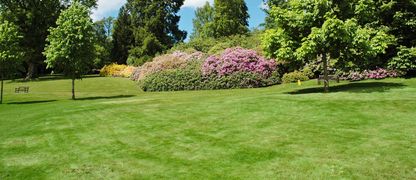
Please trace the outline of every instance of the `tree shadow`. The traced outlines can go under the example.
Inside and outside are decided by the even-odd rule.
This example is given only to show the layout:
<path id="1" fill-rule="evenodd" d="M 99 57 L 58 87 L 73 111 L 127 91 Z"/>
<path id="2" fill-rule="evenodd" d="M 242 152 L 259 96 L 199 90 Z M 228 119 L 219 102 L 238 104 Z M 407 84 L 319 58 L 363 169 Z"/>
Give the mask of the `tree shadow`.
<path id="1" fill-rule="evenodd" d="M 50 75 L 44 76 L 30 80 L 19 79 L 15 79 L 9 82 L 10 83 L 16 83 L 33 82 L 41 82 L 46 81 L 63 80 L 67 80 L 71 79 L 67 77 L 62 75 L 56 74 L 58 75 Z M 98 75 L 85 75 L 87 76 L 83 76 L 82 79 L 86 79 L 102 77 Z"/>
<path id="2" fill-rule="evenodd" d="M 352 83 L 330 87 L 330 93 L 342 92 L 359 93 L 385 92 L 391 89 L 403 88 L 405 85 L 398 83 L 376 82 L 355 82 L 357 83 Z M 292 95 L 300 94 L 304 94 L 323 93 L 325 88 L 321 87 L 315 87 L 317 88 L 312 88 L 302 89 L 290 92 L 287 92 L 287 94 L 294 94 Z"/>
<path id="3" fill-rule="evenodd" d="M 38 104 L 45 103 L 54 102 L 58 100 L 43 100 L 41 101 L 34 101 L 18 102 L 11 102 L 6 104 L 10 104 L 21 105 L 26 104 Z"/>
<path id="4" fill-rule="evenodd" d="M 135 97 L 135 95 L 119 95 L 115 96 L 102 96 L 92 97 L 80 98 L 76 98 L 77 101 L 95 100 L 106 99 L 113 99 L 126 98 Z"/>

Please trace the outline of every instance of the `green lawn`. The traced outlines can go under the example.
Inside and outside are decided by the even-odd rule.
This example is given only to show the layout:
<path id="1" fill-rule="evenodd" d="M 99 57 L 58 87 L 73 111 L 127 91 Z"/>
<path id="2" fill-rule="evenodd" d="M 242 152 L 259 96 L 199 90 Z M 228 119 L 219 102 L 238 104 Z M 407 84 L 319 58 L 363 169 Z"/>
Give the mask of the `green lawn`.
<path id="1" fill-rule="evenodd" d="M 299 87 L 295 84 L 283 85 L 260 89 L 149 93 L 141 92 L 134 83 L 127 79 L 90 77 L 76 83 L 78 101 L 70 100 L 70 80 L 45 79 L 36 82 L 24 83 L 6 83 L 5 104 L 0 106 L 0 179 L 191 179 L 376 179 L 416 179 L 416 79 L 391 79 L 348 84 L 342 83 L 332 89 L 332 93 L 322 94 L 315 81 L 310 81 Z M 27 84 L 31 88 L 29 94 L 14 94 L 14 87 Z"/>

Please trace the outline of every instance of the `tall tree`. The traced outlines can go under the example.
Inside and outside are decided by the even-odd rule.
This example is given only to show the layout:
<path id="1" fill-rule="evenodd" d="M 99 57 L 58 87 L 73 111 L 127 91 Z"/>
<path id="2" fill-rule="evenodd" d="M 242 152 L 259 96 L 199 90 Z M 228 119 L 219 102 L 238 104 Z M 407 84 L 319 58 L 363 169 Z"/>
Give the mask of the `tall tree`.
<path id="1" fill-rule="evenodd" d="M 111 17 L 107 17 L 109 18 L 104 18 L 101 20 L 94 22 L 94 27 L 96 34 L 96 42 L 95 46 L 96 52 L 96 57 L 94 61 L 94 68 L 98 69 L 111 62 L 111 58 L 110 53 L 112 49 L 113 45 L 112 39 L 112 35 L 114 19 Z"/>
<path id="2" fill-rule="evenodd" d="M 145 0 L 128 0 L 127 5 L 128 11 L 131 16 L 131 21 L 134 40 L 133 46 L 129 53 L 129 60 L 130 64 L 140 65 L 149 60 L 155 55 L 172 47 L 176 43 L 183 41 L 186 36 L 186 32 L 180 30 L 178 25 L 180 18 L 177 14 L 183 4 L 184 0 L 155 0 L 151 1 Z"/>
<path id="3" fill-rule="evenodd" d="M 96 0 L 1 0 L 0 3 L 1 11 L 7 20 L 16 24 L 24 37 L 21 42 L 23 48 L 25 52 L 25 60 L 27 64 L 27 73 L 26 80 L 35 77 L 38 70 L 43 70 L 42 66 L 44 66 L 43 62 L 45 58 L 42 53 L 46 43 L 45 40 L 48 35 L 48 29 L 55 25 L 56 20 L 62 10 L 67 8 L 74 1 L 80 2 L 90 7 L 96 6 Z"/>
<path id="4" fill-rule="evenodd" d="M 45 49 L 46 62 L 48 68 L 52 68 L 63 73 L 66 76 L 72 79 L 72 99 L 75 99 L 75 79 L 79 79 L 88 72 L 94 58 L 94 39 L 95 35 L 94 26 L 90 17 L 90 10 L 85 6 L 76 2 L 75 2 L 66 10 L 62 12 L 57 21 L 57 28 L 50 28 L 50 34 L 47 39 L 49 43 Z"/>
<path id="5" fill-rule="evenodd" d="M 133 33 L 131 23 L 131 17 L 128 8 L 125 7 L 127 6 L 123 6 L 120 10 L 117 18 L 114 23 L 114 30 L 112 35 L 113 43 L 111 54 L 112 59 L 116 61 L 119 64 L 126 64 L 127 62 L 128 57 L 128 53 L 131 48 L 133 45 Z"/>
<path id="6" fill-rule="evenodd" d="M 202 7 L 196 9 L 195 13 L 195 17 L 193 20 L 193 32 L 190 38 L 192 39 L 200 37 L 201 38 L 213 37 L 214 35 L 213 25 L 214 13 L 214 7 L 211 6 L 209 2 L 205 2 L 207 3 Z"/>
<path id="7" fill-rule="evenodd" d="M 244 0 L 215 0 L 214 3 L 215 10 L 213 24 L 214 22 L 214 36 L 218 38 L 219 37 L 224 37 L 239 34 L 245 34 L 249 32 L 248 25 L 248 20 L 249 16 L 248 12 L 248 8 Z"/>
<path id="8" fill-rule="evenodd" d="M 22 37 L 19 33 L 17 26 L 7 21 L 0 21 L 0 78 L 1 82 L 0 93 L 0 105 L 3 101 L 3 93 L 4 79 L 11 77 L 15 73 L 17 69 L 21 64 L 21 59 L 22 55 L 21 50 L 19 43 Z"/>

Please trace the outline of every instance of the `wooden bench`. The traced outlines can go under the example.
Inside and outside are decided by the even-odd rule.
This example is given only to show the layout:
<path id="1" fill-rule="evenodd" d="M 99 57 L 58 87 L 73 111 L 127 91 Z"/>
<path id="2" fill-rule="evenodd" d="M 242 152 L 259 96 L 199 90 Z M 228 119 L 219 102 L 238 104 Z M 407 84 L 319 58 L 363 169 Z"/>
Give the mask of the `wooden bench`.
<path id="1" fill-rule="evenodd" d="M 29 93 L 29 87 L 26 86 L 23 86 L 15 88 L 15 93 Z"/>
<path id="2" fill-rule="evenodd" d="M 338 82 L 336 83 L 340 83 L 340 79 L 339 76 L 335 75 L 328 75 L 329 80 L 332 80 Z M 320 75 L 317 80 L 318 81 L 318 85 L 321 85 L 321 82 L 325 80 L 324 75 Z"/>

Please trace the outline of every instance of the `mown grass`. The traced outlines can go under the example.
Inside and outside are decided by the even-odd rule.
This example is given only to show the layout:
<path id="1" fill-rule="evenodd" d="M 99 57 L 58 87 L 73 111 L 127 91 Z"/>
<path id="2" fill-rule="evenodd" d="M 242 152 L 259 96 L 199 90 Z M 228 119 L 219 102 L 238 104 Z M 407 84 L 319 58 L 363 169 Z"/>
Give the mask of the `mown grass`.
<path id="1" fill-rule="evenodd" d="M 0 179 L 205 179 L 415 179 L 416 173 L 416 79 L 393 79 L 337 84 L 329 94 L 322 94 L 315 81 L 310 81 L 301 86 L 291 84 L 259 89 L 147 93 L 141 92 L 134 83 L 127 79 L 90 77 L 76 83 L 78 101 L 70 100 L 70 81 L 63 79 L 44 79 L 30 83 L 6 82 L 5 104 L 0 106 Z M 30 86 L 30 94 L 14 94 L 14 88 L 21 85 Z"/>

